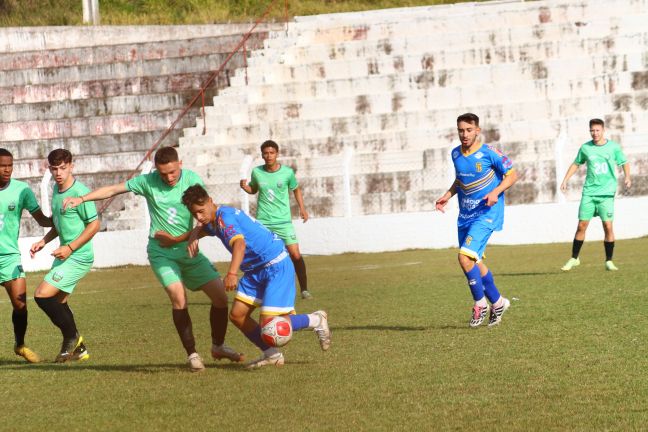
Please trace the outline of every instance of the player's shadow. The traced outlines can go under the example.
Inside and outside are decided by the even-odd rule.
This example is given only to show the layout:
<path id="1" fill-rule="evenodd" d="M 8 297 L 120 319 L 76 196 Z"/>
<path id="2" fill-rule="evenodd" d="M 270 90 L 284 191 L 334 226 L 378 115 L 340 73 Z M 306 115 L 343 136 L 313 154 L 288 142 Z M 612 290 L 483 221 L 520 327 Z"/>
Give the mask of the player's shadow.
<path id="1" fill-rule="evenodd" d="M 183 363 L 134 364 L 109 365 L 103 364 L 80 363 L 60 364 L 46 362 L 37 364 L 30 364 L 15 362 L 0 362 L 0 366 L 8 366 L 1 369 L 9 369 L 18 370 L 26 368 L 33 370 L 53 371 L 62 372 L 73 372 L 81 370 L 87 370 L 107 372 L 117 372 L 148 373 L 153 374 L 174 371 L 183 372 L 188 371 L 187 365 Z M 234 372 L 249 372 L 242 364 L 205 364 L 206 370 L 213 369 L 227 370 Z"/>
<path id="2" fill-rule="evenodd" d="M 346 330 L 351 331 L 360 330 L 383 331 L 399 331 L 403 332 L 414 331 L 424 331 L 429 329 L 429 327 L 419 326 L 396 326 L 374 325 L 366 325 L 362 326 L 339 326 L 331 327 L 333 331 L 344 331 Z"/>
<path id="3" fill-rule="evenodd" d="M 551 270 L 553 271 L 539 272 L 518 272 L 520 273 L 512 272 L 506 272 L 502 273 L 502 272 L 497 273 L 497 276 L 543 276 L 563 273 L 560 271 L 555 271 Z"/>

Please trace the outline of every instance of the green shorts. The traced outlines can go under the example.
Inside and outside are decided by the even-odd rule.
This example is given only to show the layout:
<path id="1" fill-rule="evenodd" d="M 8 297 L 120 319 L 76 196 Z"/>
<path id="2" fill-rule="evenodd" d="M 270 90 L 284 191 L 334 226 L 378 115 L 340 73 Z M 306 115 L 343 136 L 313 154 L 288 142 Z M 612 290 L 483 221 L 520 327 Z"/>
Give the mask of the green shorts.
<path id="1" fill-rule="evenodd" d="M 167 248 L 162 248 L 156 240 L 150 239 L 147 249 L 149 262 L 154 273 L 158 280 L 165 288 L 176 282 L 182 282 L 190 291 L 197 291 L 200 287 L 209 282 L 220 277 L 220 275 L 211 262 L 201 252 L 194 258 L 189 257 L 186 249 L 187 243 L 183 242 L 173 247 Z"/>
<path id="2" fill-rule="evenodd" d="M 579 207 L 579 220 L 588 221 L 598 215 L 602 221 L 613 221 L 614 217 L 614 196 L 593 196 L 583 195 Z"/>
<path id="3" fill-rule="evenodd" d="M 285 245 L 297 244 L 298 240 L 292 222 L 283 223 L 279 224 L 266 224 L 262 222 L 268 229 L 274 233 L 284 241 Z"/>
<path id="4" fill-rule="evenodd" d="M 21 264 L 21 256 L 18 254 L 13 254 L 9 255 L 0 255 L 0 283 L 2 283 L 13 280 L 19 278 L 25 278 L 25 274 L 23 268 Z"/>
<path id="5" fill-rule="evenodd" d="M 54 261 L 51 269 L 44 278 L 44 281 L 58 289 L 69 294 L 73 292 L 78 282 L 91 270 L 92 262 L 79 262 L 69 258 L 63 261 L 56 259 Z"/>

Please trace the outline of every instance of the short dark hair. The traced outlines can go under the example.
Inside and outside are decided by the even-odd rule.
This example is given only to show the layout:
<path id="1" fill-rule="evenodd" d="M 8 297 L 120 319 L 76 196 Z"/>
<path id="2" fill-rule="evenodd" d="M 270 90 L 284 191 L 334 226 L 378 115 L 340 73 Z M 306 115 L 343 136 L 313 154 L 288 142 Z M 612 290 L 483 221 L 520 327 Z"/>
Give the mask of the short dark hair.
<path id="1" fill-rule="evenodd" d="M 593 125 L 599 125 L 604 128 L 605 126 L 605 124 L 603 120 L 598 118 L 594 118 L 589 121 L 589 125 L 590 129 Z"/>
<path id="2" fill-rule="evenodd" d="M 47 158 L 50 166 L 56 166 L 60 165 L 64 163 L 68 164 L 72 162 L 72 156 L 71 152 L 65 149 L 60 148 L 54 150 L 50 152 Z"/>
<path id="3" fill-rule="evenodd" d="M 472 113 L 465 113 L 457 117 L 457 124 L 460 122 L 472 123 L 476 125 L 475 126 L 479 127 L 479 117 L 476 115 Z"/>
<path id="4" fill-rule="evenodd" d="M 279 147 L 277 143 L 275 141 L 271 140 L 265 140 L 260 147 L 262 153 L 265 148 L 270 147 L 274 148 L 277 152 L 279 151 Z"/>
<path id="5" fill-rule="evenodd" d="M 182 197 L 182 201 L 185 206 L 189 209 L 191 209 L 191 206 L 196 204 L 200 205 L 204 205 L 208 200 L 209 196 L 206 190 L 199 184 L 196 184 L 186 189 Z"/>
<path id="6" fill-rule="evenodd" d="M 4 148 L 0 148 L 0 157 L 11 157 L 13 160 L 13 156 L 12 153 L 8 150 Z"/>
<path id="7" fill-rule="evenodd" d="M 162 147 L 156 151 L 154 158 L 155 165 L 164 165 L 168 163 L 175 162 L 179 162 L 179 157 L 177 152 L 175 148 L 171 147 Z"/>

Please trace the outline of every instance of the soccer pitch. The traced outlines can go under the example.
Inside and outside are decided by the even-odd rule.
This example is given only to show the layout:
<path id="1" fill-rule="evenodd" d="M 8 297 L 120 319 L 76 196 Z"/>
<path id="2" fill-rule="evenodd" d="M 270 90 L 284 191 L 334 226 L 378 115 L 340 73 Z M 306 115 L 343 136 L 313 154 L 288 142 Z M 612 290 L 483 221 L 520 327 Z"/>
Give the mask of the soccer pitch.
<path id="1" fill-rule="evenodd" d="M 456 250 L 417 250 L 376 254 L 348 254 L 326 257 L 307 257 L 310 288 L 316 299 L 297 302 L 298 311 L 328 310 L 334 343 L 328 353 L 321 352 L 313 332 L 299 331 L 285 349 L 286 366 L 247 371 L 241 365 L 210 361 L 209 304 L 205 295 L 190 293 L 189 302 L 198 349 L 208 365 L 205 373 L 191 374 L 185 366 L 185 356 L 172 322 L 169 301 L 147 266 L 94 271 L 84 279 L 69 300 L 92 358 L 80 364 L 26 364 L 12 353 L 11 307 L 6 296 L 1 297 L 2 349 L 0 353 L 1 400 L 4 406 L 0 430 L 287 430 L 291 431 L 402 430 L 636 430 L 644 428 L 648 417 L 648 368 L 645 254 L 648 238 L 616 242 L 615 262 L 621 271 L 605 272 L 602 242 L 586 242 L 581 255 L 581 266 L 566 274 L 559 270 L 571 253 L 569 244 L 488 247 L 488 261 L 500 290 L 513 301 L 499 328 L 468 329 L 471 296 L 456 261 Z M 31 300 L 27 343 L 51 362 L 60 347 L 60 333 Z M 259 355 L 231 324 L 226 343 L 246 353 L 248 360 Z M 28 275 L 28 292 L 31 296 L 42 274 Z"/>

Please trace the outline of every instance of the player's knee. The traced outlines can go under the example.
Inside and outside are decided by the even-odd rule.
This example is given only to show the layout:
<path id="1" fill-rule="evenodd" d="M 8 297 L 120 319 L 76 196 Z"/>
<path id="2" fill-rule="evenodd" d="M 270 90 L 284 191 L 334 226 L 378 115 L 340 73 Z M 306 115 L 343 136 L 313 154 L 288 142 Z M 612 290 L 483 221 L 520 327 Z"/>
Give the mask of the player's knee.
<path id="1" fill-rule="evenodd" d="M 245 320 L 245 314 L 242 314 L 234 310 L 231 310 L 229 314 L 229 318 L 230 322 L 236 326 L 237 328 L 241 328 L 242 327 Z"/>

